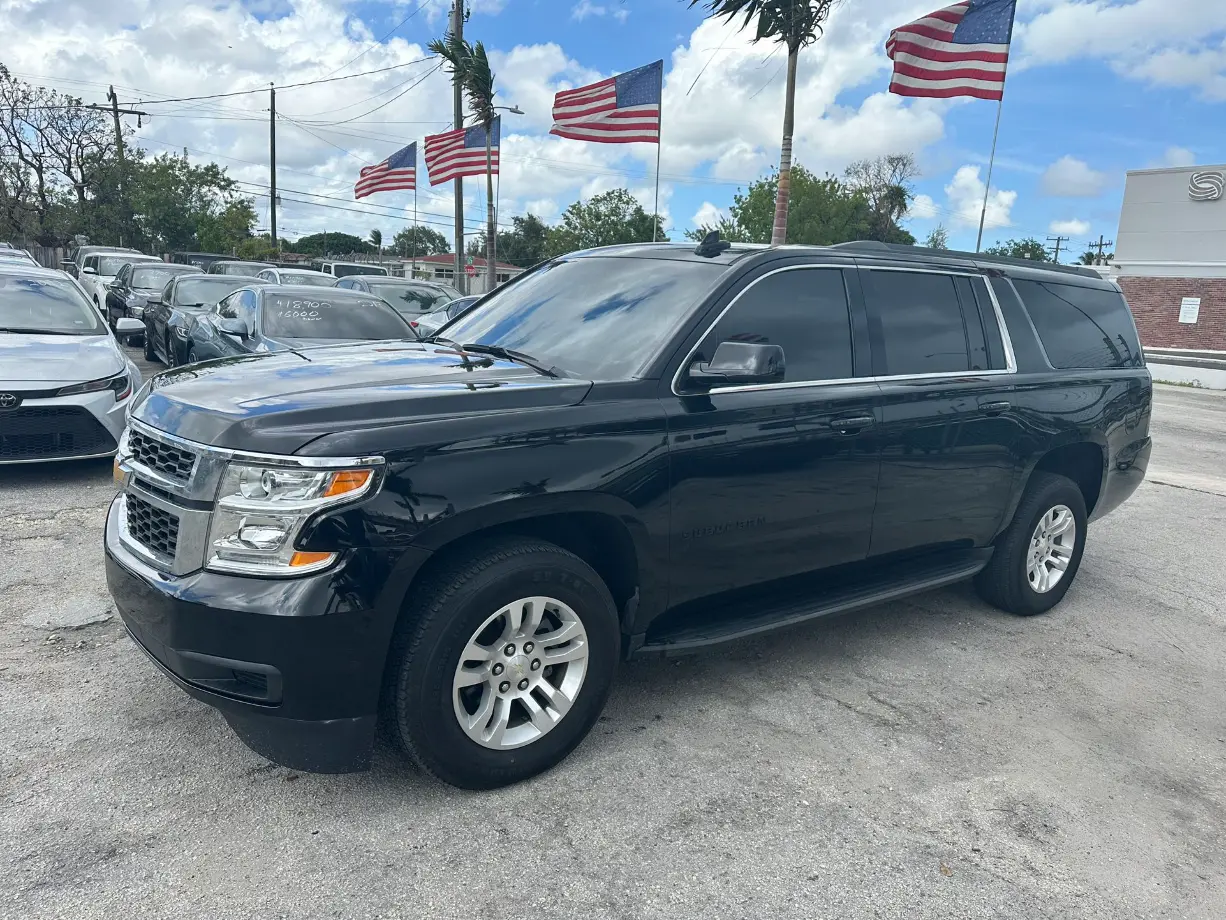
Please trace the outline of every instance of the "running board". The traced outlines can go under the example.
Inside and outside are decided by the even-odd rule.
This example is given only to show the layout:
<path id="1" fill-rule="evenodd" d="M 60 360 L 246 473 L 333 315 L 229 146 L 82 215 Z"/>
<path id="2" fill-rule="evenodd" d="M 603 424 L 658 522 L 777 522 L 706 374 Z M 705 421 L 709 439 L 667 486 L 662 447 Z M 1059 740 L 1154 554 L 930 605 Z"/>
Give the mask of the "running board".
<path id="1" fill-rule="evenodd" d="M 673 625 L 666 625 L 658 632 L 649 632 L 645 644 L 632 651 L 634 657 L 650 654 L 679 654 L 797 624 L 821 617 L 849 612 L 946 586 L 973 577 L 990 562 L 992 548 L 943 553 L 941 560 L 918 559 L 892 567 L 877 577 L 870 576 L 800 595 L 794 588 L 762 608 L 760 596 L 752 607 L 718 602 L 684 617 Z"/>

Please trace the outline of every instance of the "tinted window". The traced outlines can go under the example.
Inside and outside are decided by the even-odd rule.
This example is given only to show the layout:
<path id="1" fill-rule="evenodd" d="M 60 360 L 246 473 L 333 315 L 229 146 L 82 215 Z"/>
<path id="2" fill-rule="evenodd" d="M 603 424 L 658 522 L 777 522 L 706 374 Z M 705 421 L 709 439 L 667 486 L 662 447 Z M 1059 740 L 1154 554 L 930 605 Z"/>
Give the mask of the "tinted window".
<path id="1" fill-rule="evenodd" d="M 65 279 L 0 276 L 0 340 L 7 333 L 38 332 L 76 334 L 102 334 L 106 328 L 100 323 L 98 313 L 84 298 L 74 282 Z"/>
<path id="2" fill-rule="evenodd" d="M 529 354 L 548 366 L 557 366 L 596 380 L 628 379 L 638 375 L 657 347 L 663 345 L 726 268 L 712 263 L 638 258 L 589 256 L 549 262 L 485 297 L 479 308 L 455 320 L 446 330 L 446 338 L 459 343 L 495 345 Z"/>
<path id="3" fill-rule="evenodd" d="M 216 303 L 235 290 L 244 286 L 244 282 L 216 276 L 210 277 L 196 277 L 180 280 L 175 292 L 175 304 L 179 306 L 194 307 L 206 307 Z"/>
<path id="4" fill-rule="evenodd" d="M 957 372 L 970 370 L 967 337 L 952 275 L 931 273 L 881 271 L 865 271 L 863 275 L 866 301 L 871 325 L 880 348 L 880 362 L 875 360 L 874 371 L 880 375 L 904 375 Z"/>
<path id="5" fill-rule="evenodd" d="M 163 288 L 168 281 L 177 274 L 183 273 L 170 268 L 150 268 L 135 266 L 131 269 L 130 285 L 135 288 L 153 290 Z"/>
<path id="6" fill-rule="evenodd" d="M 971 284 L 984 332 L 992 368 L 1005 369 L 1008 365 L 1000 329 L 1000 323 L 984 279 L 980 278 L 972 278 Z"/>
<path id="7" fill-rule="evenodd" d="M 850 378 L 853 374 L 851 326 L 843 273 L 835 269 L 805 269 L 769 275 L 746 289 L 719 321 L 699 348 L 702 360 L 710 360 L 719 344 L 728 341 L 781 345 L 785 355 L 785 383 Z"/>
<path id="8" fill-rule="evenodd" d="M 1101 368 L 1142 366 L 1143 360 L 1132 319 L 1122 295 L 1114 290 L 1049 282 L 1014 280 L 1014 285 L 1029 313 L 1052 365 L 1057 368 Z"/>
<path id="9" fill-rule="evenodd" d="M 99 263 L 98 274 L 108 276 L 115 276 L 125 264 L 135 261 L 141 261 L 140 257 L 135 257 L 131 255 L 121 255 L 119 256 L 105 256 L 99 257 Z"/>
<path id="10" fill-rule="evenodd" d="M 436 288 L 420 285 L 371 280 L 365 283 L 370 292 L 388 302 L 402 314 L 422 314 L 443 307 L 453 299 Z"/>
<path id="11" fill-rule="evenodd" d="M 406 323 L 391 307 L 379 300 L 357 296 L 333 297 L 322 291 L 319 296 L 271 294 L 264 300 L 263 319 L 264 332 L 268 335 L 295 338 L 370 340 L 412 337 L 413 333 Z"/>
<path id="12" fill-rule="evenodd" d="M 386 269 L 374 266 L 352 265 L 346 265 L 338 264 L 333 266 L 332 274 L 339 277 L 357 275 L 374 275 L 387 276 Z"/>

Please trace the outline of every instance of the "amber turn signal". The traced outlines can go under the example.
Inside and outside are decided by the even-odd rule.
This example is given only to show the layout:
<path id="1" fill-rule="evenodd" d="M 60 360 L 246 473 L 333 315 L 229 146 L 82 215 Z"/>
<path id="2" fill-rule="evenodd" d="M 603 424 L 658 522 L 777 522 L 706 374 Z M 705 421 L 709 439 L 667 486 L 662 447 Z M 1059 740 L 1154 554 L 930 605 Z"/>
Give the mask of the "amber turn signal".
<path id="1" fill-rule="evenodd" d="M 374 470 L 347 470 L 335 473 L 331 482 L 324 493 L 324 497 L 338 497 L 362 489 L 369 483 L 374 474 Z"/>
<path id="2" fill-rule="evenodd" d="M 310 552 L 296 551 L 290 561 L 290 567 L 300 567 L 314 565 L 329 561 L 335 554 L 324 552 Z"/>

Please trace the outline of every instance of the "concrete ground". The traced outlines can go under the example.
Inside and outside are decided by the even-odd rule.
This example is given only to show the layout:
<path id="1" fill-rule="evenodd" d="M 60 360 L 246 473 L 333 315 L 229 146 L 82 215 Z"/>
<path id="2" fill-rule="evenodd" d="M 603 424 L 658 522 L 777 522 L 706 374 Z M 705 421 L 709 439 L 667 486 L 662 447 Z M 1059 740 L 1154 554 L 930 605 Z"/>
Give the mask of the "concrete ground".
<path id="1" fill-rule="evenodd" d="M 215 712 L 178 691 L 132 646 L 115 617 L 78 629 L 55 628 L 56 618 L 81 620 L 108 614 L 99 535 L 111 489 L 108 464 L 0 470 L 0 918 L 206 917 L 591 918 L 1220 918 L 1226 914 L 1226 469 L 1226 395 L 1162 387 L 1155 400 L 1153 476 L 1122 509 L 1093 526 L 1081 574 L 1062 607 L 1047 616 L 1025 621 L 991 610 L 963 586 L 679 660 L 644 660 L 624 667 L 603 721 L 572 757 L 552 773 L 517 787 L 478 795 L 440 786 L 380 750 L 372 773 L 337 777 L 304 775 L 273 766 L 244 747 Z"/>

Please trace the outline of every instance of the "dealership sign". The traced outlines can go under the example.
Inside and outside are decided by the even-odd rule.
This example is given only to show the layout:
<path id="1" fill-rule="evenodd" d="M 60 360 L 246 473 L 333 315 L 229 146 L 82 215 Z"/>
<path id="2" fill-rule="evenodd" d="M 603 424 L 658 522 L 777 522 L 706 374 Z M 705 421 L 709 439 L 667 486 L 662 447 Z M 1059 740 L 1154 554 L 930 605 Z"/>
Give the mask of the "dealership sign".
<path id="1" fill-rule="evenodd" d="M 1191 200 L 1196 201 L 1214 201 L 1221 200 L 1226 194 L 1226 175 L 1219 171 L 1200 171 L 1191 174 L 1188 193 Z"/>

